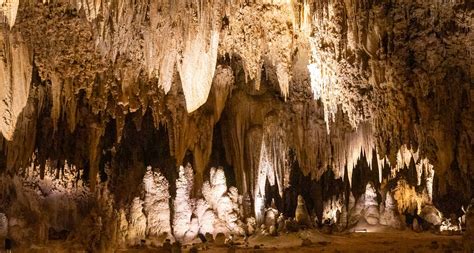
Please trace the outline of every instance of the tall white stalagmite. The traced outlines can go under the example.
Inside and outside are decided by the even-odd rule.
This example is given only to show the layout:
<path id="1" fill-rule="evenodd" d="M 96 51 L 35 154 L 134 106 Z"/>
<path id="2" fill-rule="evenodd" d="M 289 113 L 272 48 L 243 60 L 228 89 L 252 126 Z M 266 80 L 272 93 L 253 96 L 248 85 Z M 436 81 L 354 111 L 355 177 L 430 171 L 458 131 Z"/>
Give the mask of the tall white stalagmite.
<path id="1" fill-rule="evenodd" d="M 146 229 L 147 225 L 147 221 L 146 217 L 143 212 L 143 202 L 139 197 L 135 197 L 130 208 L 128 232 L 127 235 L 127 240 L 130 245 L 135 245 L 139 244 L 140 240 L 145 239 Z"/>
<path id="2" fill-rule="evenodd" d="M 196 202 L 196 206 L 195 213 L 198 218 L 199 226 L 199 232 L 205 235 L 207 233 L 214 234 L 214 225 L 216 217 L 216 216 L 212 209 L 209 205 L 207 201 L 204 199 L 200 199 Z"/>
<path id="3" fill-rule="evenodd" d="M 369 182 L 366 186 L 365 197 L 365 201 L 364 216 L 368 224 L 375 225 L 379 223 L 379 217 L 380 217 L 378 204 L 376 191 L 373 185 Z"/>
<path id="4" fill-rule="evenodd" d="M 186 167 L 180 166 L 179 171 L 179 176 L 176 182 L 176 196 L 174 202 L 174 213 L 173 226 L 175 238 L 180 241 L 184 241 L 186 233 L 190 228 L 191 226 L 191 219 L 193 212 L 193 208 L 194 204 L 192 199 L 190 197 L 190 193 L 193 187 L 193 172 L 192 167 L 188 164 Z"/>
<path id="5" fill-rule="evenodd" d="M 169 185 L 167 180 L 161 173 L 152 171 L 151 167 L 148 167 L 143 179 L 144 191 L 145 191 L 144 206 L 144 211 L 147 217 L 147 227 L 146 232 L 147 236 L 157 236 L 166 233 L 171 236 L 169 200 L 170 197 L 169 192 Z"/>
<path id="6" fill-rule="evenodd" d="M 217 169 L 213 167 L 210 171 L 210 177 L 209 181 L 204 182 L 202 192 L 206 202 L 209 204 L 215 215 L 211 215 L 210 213 L 204 213 L 198 210 L 199 211 L 197 215 L 199 217 L 201 212 L 202 214 L 210 218 L 214 218 L 213 231 L 214 234 L 221 233 L 227 234 L 232 233 L 237 234 L 241 234 L 242 230 L 237 223 L 239 216 L 239 211 L 240 209 L 238 203 L 240 197 L 236 188 L 232 187 L 228 189 L 223 168 L 221 166 Z M 207 227 L 208 220 L 200 219 L 201 226 Z M 204 232 L 202 228 L 200 232 Z M 203 202 L 200 199 L 199 202 Z"/>

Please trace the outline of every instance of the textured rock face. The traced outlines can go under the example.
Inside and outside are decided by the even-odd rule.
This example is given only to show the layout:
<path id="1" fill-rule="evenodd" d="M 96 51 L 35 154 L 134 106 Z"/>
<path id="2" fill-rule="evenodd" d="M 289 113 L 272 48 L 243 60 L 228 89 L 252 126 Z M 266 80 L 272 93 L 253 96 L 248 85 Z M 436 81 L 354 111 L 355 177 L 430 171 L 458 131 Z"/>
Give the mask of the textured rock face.
<path id="1" fill-rule="evenodd" d="M 14 132 L 17 127 L 17 121 L 27 102 L 29 94 L 32 76 L 32 56 L 31 51 L 23 40 L 21 34 L 10 34 L 6 29 L 2 29 L 0 37 L 0 110 L 1 119 L 0 124 L 0 131 L 5 139 L 12 140 Z"/>
<path id="2" fill-rule="evenodd" d="M 383 210 L 381 210 L 380 215 L 380 224 L 393 227 L 394 228 L 401 228 L 401 221 L 399 217 L 398 211 L 396 207 L 396 204 L 391 194 L 392 193 L 387 192 L 384 205 L 383 206 Z"/>
<path id="3" fill-rule="evenodd" d="M 110 124 L 116 124 L 116 145 L 120 144 L 125 120 L 131 113 L 137 112 L 136 121 L 149 110 L 152 114 L 155 126 L 168 125 L 171 151 L 178 161 L 182 160 L 186 150 L 192 150 L 197 169 L 202 173 L 209 159 L 212 144 L 206 143 L 225 105 L 229 103 L 230 125 L 226 131 L 230 144 L 229 157 L 238 172 L 238 187 L 245 192 L 251 184 L 250 175 L 242 175 L 248 159 L 246 137 L 253 125 L 264 125 L 266 114 L 273 110 L 285 110 L 276 124 L 295 130 L 280 147 L 293 147 L 305 172 L 319 177 L 329 164 L 338 176 L 343 177 L 346 162 L 351 169 L 360 157 L 359 146 L 364 150 L 369 162 L 375 148 L 379 165 L 388 157 L 391 164 L 395 164 L 396 153 L 405 143 L 429 160 L 440 176 L 440 191 L 445 193 L 448 183 L 460 191 L 470 191 L 471 180 L 455 185 L 450 180 L 459 177 L 472 178 L 472 101 L 472 64 L 469 52 L 473 32 L 468 22 L 473 9 L 466 3 L 449 3 L 445 5 L 399 1 L 362 4 L 336 1 L 296 1 L 244 3 L 236 4 L 204 1 L 197 5 L 179 1 L 173 4 L 167 2 L 108 4 L 97 1 L 90 1 L 20 4 L 15 1 L 5 1 L 1 12 L 7 22 L 2 33 L 3 49 L 1 105 L 2 121 L 0 125 L 3 137 L 13 143 L 5 145 L 7 150 L 26 133 L 38 132 L 34 124 L 22 122 L 39 121 L 45 130 L 41 134 L 53 138 L 83 135 L 89 147 L 88 161 L 74 161 L 75 164 L 91 163 L 91 181 L 95 180 L 101 153 L 100 143 L 105 137 L 104 129 Z M 251 93 L 250 102 L 226 102 L 230 85 Z M 29 153 L 12 150 L 16 155 L 8 158 L 7 167 L 16 167 L 31 157 Z M 44 92 L 33 92 L 31 102 L 36 112 L 24 116 L 16 123 L 35 84 Z M 280 94 L 287 103 L 276 97 L 269 104 L 255 94 L 268 94 L 272 85 L 274 95 Z M 252 118 L 241 114 L 252 100 L 261 109 L 262 119 L 252 106 Z M 222 78 L 222 70 L 230 67 L 238 79 Z M 41 149 L 45 156 L 50 156 L 39 143 L 33 142 L 27 150 Z M 314 104 L 311 91 L 322 103 L 322 108 Z M 53 150 L 60 150 L 59 144 L 53 144 Z M 354 132 L 347 124 L 359 130 Z M 70 154 L 53 154 L 62 157 Z"/>
<path id="4" fill-rule="evenodd" d="M 377 198 L 376 192 L 374 188 L 370 182 L 366 187 L 365 196 L 365 207 L 363 211 L 365 220 L 366 220 L 368 224 L 373 225 L 375 225 L 379 223 L 379 215 L 380 217 L 378 205 L 376 198 Z"/>
<path id="5" fill-rule="evenodd" d="M 474 181 L 474 116 L 472 3 L 465 1 L 340 1 L 336 0 L 248 1 L 105 1 L 101 0 L 59 1 L 26 1 L 0 0 L 0 174 L 16 175 L 33 162 L 41 179 L 49 173 L 46 168 L 63 172 L 65 161 L 77 168 L 76 174 L 92 192 L 101 192 L 94 187 L 105 178 L 114 198 L 112 202 L 123 213 L 102 217 L 104 224 L 112 220 L 126 220 L 119 230 L 134 244 L 147 235 L 173 231 L 177 238 L 191 237 L 199 231 L 213 233 L 214 223 L 220 223 L 220 232 L 227 233 L 226 225 L 236 229 L 239 199 L 236 189 L 246 196 L 246 213 L 255 213 L 258 223 L 262 222 L 267 198 L 279 196 L 284 199 L 287 189 L 298 186 L 289 183 L 295 168 L 319 183 L 320 190 L 330 184 L 321 179 L 326 172 L 348 184 L 353 191 L 367 184 L 356 173 L 362 161 L 376 176 L 370 176 L 376 191 L 385 178 L 389 180 L 398 211 L 421 209 L 426 204 L 438 205 L 447 199 L 445 209 L 457 208 L 472 196 Z M 375 199 L 362 191 L 348 210 L 348 225 L 359 219 L 364 208 L 370 206 L 366 213 L 378 213 L 377 203 L 365 204 Z M 183 213 L 182 221 L 173 224 L 171 216 L 155 217 L 148 213 L 166 213 L 168 194 L 183 202 L 184 206 L 169 205 L 173 212 Z M 325 195 L 317 203 L 327 217 L 333 217 L 342 204 Z M 218 164 L 233 171 L 229 181 L 238 188 L 228 188 L 222 181 L 222 171 L 217 169 L 208 181 L 207 171 Z M 388 223 L 392 218 L 391 204 L 388 196 L 380 220 Z M 177 166 L 188 163 L 193 164 L 186 177 L 176 172 Z M 151 175 L 143 169 L 150 165 L 162 168 L 160 175 Z M 290 154 L 294 154 L 297 166 L 289 165 Z M 146 172 L 146 191 L 140 186 Z M 19 228 L 24 223 L 21 218 L 14 219 Z M 163 194 L 168 181 L 169 193 Z"/>

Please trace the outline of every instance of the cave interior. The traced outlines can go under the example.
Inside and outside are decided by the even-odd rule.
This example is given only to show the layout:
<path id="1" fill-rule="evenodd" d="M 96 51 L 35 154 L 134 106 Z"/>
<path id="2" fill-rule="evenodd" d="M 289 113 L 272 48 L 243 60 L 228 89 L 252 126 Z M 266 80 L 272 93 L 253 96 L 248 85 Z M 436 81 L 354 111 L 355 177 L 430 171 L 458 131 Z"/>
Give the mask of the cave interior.
<path id="1" fill-rule="evenodd" d="M 159 0 L 153 1 L 99 0 L 0 0 L 0 247 L 15 252 L 127 252 L 235 251 L 242 252 L 292 250 L 299 252 L 327 251 L 390 252 L 474 252 L 474 4 L 467 0 L 445 1 L 374 0 L 352 1 L 330 0 L 243 0 L 221 1 Z"/>

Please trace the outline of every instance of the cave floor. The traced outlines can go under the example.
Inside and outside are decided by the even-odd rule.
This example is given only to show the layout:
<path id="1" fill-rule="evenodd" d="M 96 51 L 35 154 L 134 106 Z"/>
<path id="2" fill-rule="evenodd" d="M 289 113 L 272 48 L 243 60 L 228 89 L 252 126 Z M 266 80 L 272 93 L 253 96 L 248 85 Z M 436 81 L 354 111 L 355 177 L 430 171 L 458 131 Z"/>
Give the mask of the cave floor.
<path id="1" fill-rule="evenodd" d="M 395 230 L 391 231 L 359 233 L 333 234 L 331 235 L 323 234 L 317 231 L 310 230 L 297 233 L 293 233 L 275 237 L 256 237 L 249 240 L 249 249 L 238 249 L 237 252 L 254 252 L 254 245 L 260 245 L 261 251 L 270 252 L 463 252 L 462 236 L 446 236 L 438 235 L 428 232 L 420 233 L 416 233 L 412 231 L 401 231 Z M 302 246 L 303 238 L 307 238 L 312 243 Z M 208 252 L 223 252 L 218 249 L 213 249 Z"/>
<path id="2" fill-rule="evenodd" d="M 429 232 L 416 233 L 410 230 L 388 230 L 380 231 L 376 230 L 372 231 L 370 229 L 365 233 L 324 234 L 316 230 L 307 230 L 294 233 L 284 234 L 276 237 L 259 235 L 248 238 L 248 246 L 244 246 L 244 241 L 236 241 L 237 245 L 235 251 L 226 247 L 217 247 L 211 244 L 207 250 L 199 251 L 212 253 L 223 252 L 272 252 L 276 253 L 283 252 L 463 252 L 462 236 L 458 235 L 440 235 Z M 72 248 L 57 241 L 43 247 L 37 247 L 16 251 L 15 252 L 86 252 L 77 248 Z M 138 248 L 136 249 L 125 249 L 114 251 L 117 252 L 129 253 L 156 252 L 167 252 L 162 249 L 152 248 Z M 189 252 L 191 245 L 184 246 L 181 252 Z M 303 246 L 303 238 L 307 238 L 307 244 Z"/>

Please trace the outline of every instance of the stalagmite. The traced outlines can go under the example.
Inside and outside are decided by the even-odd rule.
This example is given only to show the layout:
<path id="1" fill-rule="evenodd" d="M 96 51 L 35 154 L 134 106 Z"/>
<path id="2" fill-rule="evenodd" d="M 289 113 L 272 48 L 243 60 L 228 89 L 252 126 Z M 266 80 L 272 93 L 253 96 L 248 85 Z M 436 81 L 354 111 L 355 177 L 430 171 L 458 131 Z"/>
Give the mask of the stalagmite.
<path id="1" fill-rule="evenodd" d="M 133 199 L 131 207 L 130 206 L 129 223 L 127 236 L 127 240 L 130 245 L 138 245 L 141 240 L 145 239 L 146 230 L 147 224 L 146 225 L 147 219 L 143 212 L 143 201 L 137 197 Z"/>
<path id="2" fill-rule="evenodd" d="M 379 209 L 377 201 L 377 195 L 374 186 L 370 183 L 368 183 L 366 187 L 365 196 L 365 207 L 363 212 L 364 214 L 365 219 L 369 225 L 375 225 L 379 223 Z"/>
<path id="3" fill-rule="evenodd" d="M 227 184 L 223 168 L 221 167 L 217 169 L 213 167 L 210 171 L 210 180 L 205 182 L 202 189 L 203 195 L 207 203 L 210 203 L 211 210 L 215 212 L 214 218 L 213 231 L 201 231 L 204 232 L 210 232 L 215 234 L 219 233 L 230 234 L 228 233 L 243 234 L 243 228 L 240 227 L 238 223 L 240 207 L 238 203 L 240 197 L 235 187 L 227 188 Z M 202 219 L 206 224 L 210 221 Z M 211 216 L 213 215 L 209 214 L 207 215 Z"/>
<path id="4" fill-rule="evenodd" d="M 266 209 L 265 214 L 265 223 L 264 221 L 265 226 L 269 228 L 272 226 L 276 227 L 275 226 L 277 225 L 278 211 L 274 206 L 275 206 L 274 201 L 272 201 L 272 206 Z"/>
<path id="5" fill-rule="evenodd" d="M 365 207 L 365 194 L 364 192 L 357 200 L 357 201 L 354 199 L 353 205 L 349 213 L 349 223 L 348 221 L 349 227 L 356 225 L 363 217 L 363 213 L 362 213 Z"/>
<path id="6" fill-rule="evenodd" d="M 180 166 L 178 170 L 179 176 L 176 182 L 176 196 L 174 202 L 174 208 L 173 229 L 175 238 L 180 241 L 184 240 L 186 234 L 191 227 L 192 223 L 191 219 L 193 212 L 193 200 L 189 197 L 193 186 L 193 170 L 189 163 L 186 167 Z"/>
<path id="7" fill-rule="evenodd" d="M 387 192 L 385 200 L 383 207 L 383 210 L 381 207 L 380 216 L 380 223 L 381 225 L 390 226 L 394 228 L 400 228 L 401 226 L 401 222 L 397 214 L 397 210 L 396 203 L 393 198 L 391 193 Z"/>
<path id="8" fill-rule="evenodd" d="M 212 234 L 215 232 L 214 229 L 214 225 L 216 217 L 215 213 L 214 212 L 205 199 L 199 199 L 196 203 L 196 208 L 195 213 L 198 219 L 199 227 L 199 233 L 204 234 Z"/>
<path id="9" fill-rule="evenodd" d="M 298 195 L 298 202 L 295 213 L 295 219 L 296 221 L 299 225 L 310 226 L 311 224 L 310 218 L 306 207 L 305 202 L 302 196 L 300 195 Z"/>
<path id="10" fill-rule="evenodd" d="M 171 235 L 169 200 L 170 196 L 168 191 L 169 187 L 168 182 L 165 177 L 158 172 L 153 172 L 150 166 L 148 167 L 143 180 L 145 195 L 143 206 L 144 212 L 147 218 L 147 228 L 146 232 L 147 236 L 158 236 L 165 233 Z"/>
<path id="11" fill-rule="evenodd" d="M 420 212 L 419 216 L 429 223 L 435 226 L 441 225 L 443 219 L 443 215 L 441 213 L 437 208 L 432 205 L 425 205 Z"/>
<path id="12" fill-rule="evenodd" d="M 266 181 L 269 180 L 270 184 L 274 184 L 274 177 L 271 176 L 274 175 L 274 169 L 270 160 L 269 159 L 266 146 L 264 140 L 262 140 L 261 147 L 259 164 L 258 165 L 258 169 L 256 172 L 256 181 L 254 193 L 254 202 L 255 214 L 258 225 L 262 223 L 264 218 L 264 211 L 265 205 L 264 207 L 265 197 L 265 189 Z"/>

